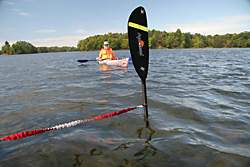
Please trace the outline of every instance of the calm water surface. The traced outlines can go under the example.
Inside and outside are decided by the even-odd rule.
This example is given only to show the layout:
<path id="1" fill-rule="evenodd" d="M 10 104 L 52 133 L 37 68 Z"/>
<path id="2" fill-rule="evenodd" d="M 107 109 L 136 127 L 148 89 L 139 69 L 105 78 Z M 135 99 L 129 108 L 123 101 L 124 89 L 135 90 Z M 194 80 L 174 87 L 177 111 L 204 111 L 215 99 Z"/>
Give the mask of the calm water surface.
<path id="1" fill-rule="evenodd" d="M 86 125 L 31 137 L 17 141 L 7 142 L 0 142 L 0 166 L 80 166 L 95 167 L 118 166 L 122 167 L 129 166 L 182 166 L 199 167 L 204 166 L 213 167 L 250 166 L 250 49 L 191 49 L 189 50 L 152 50 L 150 56 L 150 65 L 148 79 L 148 93 L 150 124 L 153 130 L 146 129 L 143 120 L 143 112 L 138 110 L 110 119 L 90 123 Z M 76 52 L 74 53 L 56 53 L 10 56 L 0 56 L 0 136 L 6 135 L 20 131 L 42 127 L 46 127 L 76 119 L 84 119 L 95 115 L 141 104 L 141 88 L 140 81 L 131 64 L 128 69 L 111 69 L 99 66 L 93 61 L 80 66 L 75 60 L 80 59 L 94 59 L 98 52 Z M 118 57 L 125 57 L 129 55 L 128 51 L 117 51 Z"/>

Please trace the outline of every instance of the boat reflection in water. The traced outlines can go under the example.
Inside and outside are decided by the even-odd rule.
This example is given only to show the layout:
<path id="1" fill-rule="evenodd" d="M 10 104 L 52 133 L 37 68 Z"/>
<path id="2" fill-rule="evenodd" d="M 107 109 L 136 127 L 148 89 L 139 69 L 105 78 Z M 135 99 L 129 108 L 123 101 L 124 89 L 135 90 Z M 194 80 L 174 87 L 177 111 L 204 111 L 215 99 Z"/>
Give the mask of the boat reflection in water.
<path id="1" fill-rule="evenodd" d="M 111 71 L 113 69 L 111 67 L 105 64 L 100 64 L 102 65 L 99 65 L 98 69 L 101 71 Z"/>
<path id="2" fill-rule="evenodd" d="M 107 71 L 120 70 L 124 70 L 122 71 L 126 72 L 128 71 L 128 67 L 121 67 L 115 66 L 111 66 L 104 64 L 100 64 L 98 67 L 99 70 L 103 72 Z"/>

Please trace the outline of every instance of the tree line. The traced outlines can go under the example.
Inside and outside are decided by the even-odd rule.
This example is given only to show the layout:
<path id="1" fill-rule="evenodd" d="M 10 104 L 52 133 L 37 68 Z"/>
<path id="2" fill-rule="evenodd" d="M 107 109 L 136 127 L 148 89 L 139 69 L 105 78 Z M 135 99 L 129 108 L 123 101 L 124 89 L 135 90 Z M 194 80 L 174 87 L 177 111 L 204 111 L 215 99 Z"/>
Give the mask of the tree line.
<path id="1" fill-rule="evenodd" d="M 179 29 L 175 32 L 170 32 L 154 30 L 149 31 L 149 46 L 151 49 L 164 48 L 218 48 L 243 48 L 250 47 L 250 32 L 242 32 L 237 34 L 213 35 L 202 35 L 198 33 L 193 34 L 189 33 L 184 33 Z M 23 41 L 18 41 L 11 45 L 6 41 L 0 52 L 0 54 L 9 54 L 7 55 L 16 54 L 43 53 L 52 52 L 59 52 L 82 51 L 98 50 L 103 46 L 103 41 L 108 40 L 111 46 L 114 50 L 125 49 L 129 49 L 128 42 L 128 37 L 127 33 L 107 33 L 109 34 L 91 36 L 79 41 L 76 47 L 56 47 L 35 47 L 30 43 Z"/>
<path id="2" fill-rule="evenodd" d="M 243 32 L 238 34 L 234 33 L 235 34 L 215 35 L 202 35 L 198 33 L 193 34 L 189 33 L 182 33 L 180 29 L 175 32 L 170 32 L 154 30 L 149 31 L 149 46 L 151 49 L 164 48 L 170 48 L 168 49 L 177 48 L 243 48 L 250 47 L 250 32 Z M 127 33 L 107 33 L 109 34 L 91 36 L 85 39 L 79 41 L 77 47 L 81 51 L 85 51 L 101 49 L 103 41 L 107 40 L 110 42 L 110 46 L 114 49 L 128 49 L 128 38 Z"/>
<path id="3" fill-rule="evenodd" d="M 10 55 L 17 54 L 24 54 L 41 53 L 58 52 L 63 52 L 80 51 L 75 47 L 70 47 L 66 46 L 60 47 L 55 46 L 51 47 L 36 47 L 30 43 L 25 41 L 18 41 L 15 43 L 11 45 L 10 45 L 8 41 L 5 41 L 5 43 L 0 52 L 0 54 Z"/>

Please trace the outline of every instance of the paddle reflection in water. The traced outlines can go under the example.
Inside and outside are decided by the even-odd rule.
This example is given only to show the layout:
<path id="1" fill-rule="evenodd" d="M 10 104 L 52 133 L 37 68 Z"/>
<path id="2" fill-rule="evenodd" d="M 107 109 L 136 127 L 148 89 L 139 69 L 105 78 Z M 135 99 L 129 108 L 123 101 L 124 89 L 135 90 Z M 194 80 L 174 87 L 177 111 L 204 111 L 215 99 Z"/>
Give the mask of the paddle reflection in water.
<path id="1" fill-rule="evenodd" d="M 157 155 L 158 150 L 150 143 L 150 141 L 155 133 L 155 131 L 151 128 L 146 128 L 144 127 L 137 129 L 136 132 L 138 139 L 132 139 L 124 143 L 122 143 L 117 146 L 117 144 L 124 140 L 125 139 L 116 139 L 110 138 L 104 139 L 101 141 L 105 144 L 112 145 L 116 145 L 114 149 L 110 150 L 105 148 L 99 147 L 90 148 L 88 152 L 88 155 L 84 154 L 74 154 L 74 160 L 73 167 L 75 167 L 86 166 L 95 164 L 96 166 L 100 165 L 99 162 L 94 163 L 91 159 L 91 157 L 95 158 L 98 157 L 102 158 L 114 156 L 113 158 L 114 162 L 110 162 L 108 161 L 103 164 L 107 164 L 105 165 L 112 163 L 119 167 L 132 166 L 143 164 L 144 164 L 145 167 L 145 163 L 143 161 L 143 160 L 152 158 Z M 116 156 L 113 155 L 121 155 L 117 157 Z M 147 136 L 147 138 L 143 137 Z M 90 158 L 86 158 L 86 156 L 88 157 Z"/>

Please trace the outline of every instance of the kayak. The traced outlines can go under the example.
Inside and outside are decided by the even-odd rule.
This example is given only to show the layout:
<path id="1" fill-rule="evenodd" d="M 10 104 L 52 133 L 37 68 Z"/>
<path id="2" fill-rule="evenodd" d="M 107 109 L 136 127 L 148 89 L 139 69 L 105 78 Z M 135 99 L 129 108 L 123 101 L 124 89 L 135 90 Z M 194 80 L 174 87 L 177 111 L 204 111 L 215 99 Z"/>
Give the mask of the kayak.
<path id="1" fill-rule="evenodd" d="M 124 59 L 114 60 L 106 60 L 98 61 L 99 64 L 103 64 L 111 66 L 126 67 L 128 67 L 128 64 L 129 58 L 122 58 Z"/>

